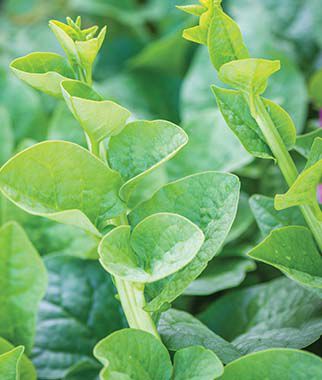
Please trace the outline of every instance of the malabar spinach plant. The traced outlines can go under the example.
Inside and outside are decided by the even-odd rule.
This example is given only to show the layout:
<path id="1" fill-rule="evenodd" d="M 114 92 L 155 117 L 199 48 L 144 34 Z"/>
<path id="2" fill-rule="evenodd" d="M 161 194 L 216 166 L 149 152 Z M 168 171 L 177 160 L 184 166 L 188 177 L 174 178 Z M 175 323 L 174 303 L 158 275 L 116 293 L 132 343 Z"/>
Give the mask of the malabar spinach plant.
<path id="1" fill-rule="evenodd" d="M 220 1 L 202 1 L 200 5 L 191 5 L 179 7 L 184 11 L 200 17 L 199 25 L 185 30 L 184 38 L 207 46 L 211 62 L 218 72 L 219 80 L 234 89 L 213 86 L 213 91 L 220 109 L 228 125 L 237 136 L 247 151 L 256 157 L 274 160 L 279 167 L 290 189 L 284 194 L 276 195 L 274 205 L 276 210 L 283 210 L 295 206 L 299 206 L 308 226 L 290 226 L 274 229 L 267 238 L 250 252 L 249 256 L 274 266 L 296 281 L 314 288 L 321 288 L 322 280 L 321 252 L 322 248 L 322 214 L 317 197 L 317 188 L 320 183 L 322 174 L 322 142 L 318 131 L 305 142 L 307 163 L 300 175 L 289 151 L 297 146 L 295 127 L 290 116 L 277 104 L 263 97 L 270 76 L 280 69 L 280 62 L 265 59 L 251 58 L 238 26 L 223 10 Z M 257 204 L 266 201 L 257 196 L 251 199 L 256 218 L 261 219 L 262 215 L 256 212 Z M 307 137 L 301 136 L 302 141 Z"/>

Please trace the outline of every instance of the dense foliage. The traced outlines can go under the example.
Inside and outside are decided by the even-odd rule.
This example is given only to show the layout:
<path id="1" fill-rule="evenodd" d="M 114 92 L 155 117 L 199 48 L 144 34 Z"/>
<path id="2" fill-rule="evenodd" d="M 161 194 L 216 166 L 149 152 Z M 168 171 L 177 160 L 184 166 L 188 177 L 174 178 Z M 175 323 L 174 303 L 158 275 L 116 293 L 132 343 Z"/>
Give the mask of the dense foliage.
<path id="1" fill-rule="evenodd" d="M 322 143 L 321 7 L 318 0 L 307 2 L 289 0 L 260 2 L 256 0 L 200 0 L 199 4 L 182 1 L 137 1 L 71 0 L 62 8 L 59 1 L 6 1 L 2 4 L 0 52 L 0 122 L 0 378 L 6 380 L 95 380 L 99 379 L 168 380 L 255 380 L 322 379 L 322 286 L 322 213 L 321 209 Z"/>

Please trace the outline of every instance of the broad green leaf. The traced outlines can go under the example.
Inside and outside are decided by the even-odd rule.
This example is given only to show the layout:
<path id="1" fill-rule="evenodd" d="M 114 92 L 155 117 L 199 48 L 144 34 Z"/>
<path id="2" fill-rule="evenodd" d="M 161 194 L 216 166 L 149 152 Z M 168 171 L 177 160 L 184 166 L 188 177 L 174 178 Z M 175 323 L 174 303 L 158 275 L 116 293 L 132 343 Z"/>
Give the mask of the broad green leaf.
<path id="1" fill-rule="evenodd" d="M 173 379 L 176 380 L 212 380 L 218 377 L 223 374 L 224 369 L 222 364 L 216 355 L 211 351 L 199 346 L 194 346 L 192 347 L 188 347 L 177 351 L 174 357 L 174 362 Z"/>
<path id="2" fill-rule="evenodd" d="M 41 259 L 22 228 L 13 221 L 4 225 L 0 230 L 0 270 L 1 274 L 0 279 L 1 288 L 0 299 L 1 306 L 0 313 L 0 335 L 15 345 L 21 344 L 25 346 L 27 354 L 30 352 L 34 341 L 36 318 L 39 303 L 45 293 L 47 282 L 47 278 L 46 271 Z"/>
<path id="3" fill-rule="evenodd" d="M 317 186 L 321 183 L 322 171 L 322 138 L 316 138 L 312 146 L 308 159 L 306 167 L 298 177 L 288 191 L 284 194 L 278 194 L 275 198 L 275 209 L 280 210 L 294 206 L 303 205 L 311 205 L 314 209 L 316 215 L 320 223 L 322 223 L 322 213 L 317 202 L 317 197 L 316 192 Z"/>
<path id="4" fill-rule="evenodd" d="M 97 142 L 100 142 L 106 138 L 119 133 L 125 127 L 126 121 L 130 117 L 130 112 L 112 101 L 104 100 L 89 86 L 79 81 L 63 81 L 61 84 L 63 94 L 69 108 L 84 130 L 91 139 Z"/>
<path id="5" fill-rule="evenodd" d="M 295 150 L 299 153 L 306 158 L 308 158 L 310 152 L 313 144 L 314 140 L 318 137 L 322 138 L 322 128 L 317 129 L 311 132 L 297 137 L 294 149 Z"/>
<path id="6" fill-rule="evenodd" d="M 297 225 L 306 226 L 306 223 L 299 209 L 297 208 L 291 208 L 287 210 L 283 210 L 277 211 L 274 207 L 274 199 L 272 198 L 261 195 L 254 195 L 250 197 L 250 206 L 260 230 L 264 236 L 268 235 L 272 230 L 286 226 Z"/>
<path id="7" fill-rule="evenodd" d="M 254 118 L 253 118 L 249 109 L 249 105 L 241 91 L 230 90 L 212 86 L 219 107 L 228 125 L 240 140 L 247 151 L 259 158 L 272 158 L 272 154 L 270 149 L 265 140 L 260 128 Z M 296 130 L 293 122 L 288 113 L 275 103 L 267 99 L 262 98 L 264 105 L 284 142 L 288 150 L 294 145 L 296 138 Z"/>
<path id="8" fill-rule="evenodd" d="M 123 329 L 112 334 L 101 341 L 97 344 L 94 350 L 94 355 L 105 367 L 101 374 L 101 380 L 106 379 L 115 380 L 119 379 L 148 380 L 161 380 L 170 379 L 172 370 L 172 365 L 168 352 L 161 342 L 157 338 L 150 334 L 141 330 L 131 329 Z"/>
<path id="9" fill-rule="evenodd" d="M 248 59 L 243 59 L 227 63 L 220 68 L 219 77 L 223 82 L 232 86 L 239 90 L 240 90 L 249 94 L 259 95 L 263 93 L 267 86 L 267 82 L 269 77 L 280 69 L 280 63 L 277 59 L 275 61 L 263 59 L 250 58 Z"/>
<path id="10" fill-rule="evenodd" d="M 74 78 L 74 74 L 66 59 L 55 53 L 37 53 L 32 53 L 24 57 L 18 58 L 13 61 L 10 66 L 15 75 L 20 79 L 32 87 L 49 95 L 57 97 L 62 97 L 60 85 L 61 81 L 70 78 Z"/>
<path id="11" fill-rule="evenodd" d="M 105 166 L 103 162 L 95 157 L 82 147 L 72 143 L 60 141 L 50 141 L 37 144 L 15 156 L 0 169 L 0 187 L 4 194 L 12 201 L 25 210 L 33 214 L 44 216 L 59 222 L 76 226 L 99 236 L 99 234 L 95 226 L 99 227 L 108 219 L 118 215 L 125 208 L 118 196 L 118 191 L 122 183 L 119 174 Z"/>
<path id="12" fill-rule="evenodd" d="M 86 361 L 79 362 L 70 369 L 64 377 L 63 380 L 84 380 L 82 379 L 91 380 L 99 380 L 99 374 L 101 367 L 99 363 L 90 362 L 85 360 Z"/>
<path id="13" fill-rule="evenodd" d="M 199 276 L 206 267 L 208 262 L 216 255 L 224 242 L 230 229 L 236 214 L 239 194 L 239 180 L 234 176 L 229 174 L 213 172 L 206 172 L 187 177 L 169 184 L 158 190 L 150 200 L 141 204 L 132 211 L 129 216 L 132 225 L 136 225 L 147 216 L 161 212 L 165 212 L 176 213 L 187 218 L 200 227 L 205 236 L 205 241 L 197 255 L 190 264 L 172 276 L 156 284 L 158 290 L 158 294 L 146 307 L 151 311 L 156 311 L 164 304 L 171 302 L 180 295 L 191 282 Z"/>
<path id="14" fill-rule="evenodd" d="M 86 365 L 95 368 L 98 364 L 92 355 L 93 346 L 107 334 L 126 326 L 126 322 L 119 302 L 115 297 L 115 290 L 111 278 L 96 261 L 84 260 L 62 255 L 52 255 L 44 259 L 49 275 L 49 282 L 47 294 L 41 303 L 38 318 L 35 346 L 32 355 L 32 360 L 36 367 L 40 379 L 61 379 L 77 367 Z"/>
<path id="15" fill-rule="evenodd" d="M 316 108 L 322 108 L 322 90 L 321 92 L 322 84 L 322 70 L 318 70 L 311 78 L 309 84 L 309 94 Z"/>
<path id="16" fill-rule="evenodd" d="M 292 279 L 304 285 L 318 288 L 322 288 L 322 257 L 319 253 L 316 246 L 311 233 L 307 228 L 298 226 L 291 226 L 273 230 L 267 238 L 247 254 L 252 258 L 274 266 Z"/>
<path id="17" fill-rule="evenodd" d="M 6 108 L 0 106 L 0 122 L 1 126 L 0 131 L 0 166 L 6 162 L 10 157 L 12 154 L 14 146 L 14 138 L 11 121 L 10 119 L 10 115 L 6 109 Z"/>
<path id="18" fill-rule="evenodd" d="M 20 346 L 8 352 L 1 355 L 0 356 L 0 378 L 3 380 L 20 380 L 20 377 L 19 364 L 24 351 L 24 346 Z"/>
<path id="19" fill-rule="evenodd" d="M 164 343 L 170 351 L 175 351 L 192 346 L 203 346 L 203 347 L 213 351 L 223 363 L 228 363 L 238 358 L 241 354 L 229 343 L 219 336 L 214 333 L 198 320 L 191 315 L 185 312 L 173 309 L 171 309 L 161 314 L 161 318 L 159 322 L 158 329 Z"/>
<path id="20" fill-rule="evenodd" d="M 253 261 L 242 259 L 244 258 L 227 258 L 215 257 L 208 265 L 204 272 L 188 286 L 184 293 L 186 295 L 210 295 L 219 291 L 235 287 L 241 284 L 245 278 L 248 271 L 253 271 L 256 267 Z"/>
<path id="21" fill-rule="evenodd" d="M 249 54 L 244 42 L 238 25 L 218 6 L 214 6 L 213 11 L 213 16 L 211 19 L 208 33 L 207 42 L 210 58 L 215 68 L 219 70 L 222 65 L 231 61 L 249 58 Z"/>
<path id="22" fill-rule="evenodd" d="M 154 121 L 135 121 L 126 125 L 122 132 L 110 139 L 109 146 L 109 161 L 111 168 L 119 172 L 126 182 L 120 190 L 120 194 L 123 199 L 128 200 L 132 191 L 133 191 L 142 177 L 149 173 L 174 156 L 188 141 L 187 136 L 183 130 L 174 124 L 163 120 L 158 120 Z"/>
<path id="23" fill-rule="evenodd" d="M 37 380 L 37 376 L 36 371 L 32 363 L 27 357 L 27 356 L 23 354 L 20 361 L 19 366 L 20 377 L 19 380 Z M 14 349 L 14 346 L 10 343 L 4 339 L 0 337 L 0 355 L 4 354 L 5 353 Z M 1 370 L 0 368 L 0 372 L 1 374 Z M 1 364 L 0 367 L 1 369 Z"/>
<path id="24" fill-rule="evenodd" d="M 247 380 L 259 380 L 257 379 L 274 380 L 278 379 L 281 380 L 308 380 L 306 379 L 319 380 L 322 376 L 322 362 L 321 358 L 311 353 L 297 350 L 285 349 L 273 349 L 251 354 L 250 354 L 227 365 L 225 368 L 224 374 L 218 379 L 223 380 L 234 380 L 238 379 Z"/>
<path id="25" fill-rule="evenodd" d="M 301 286 L 286 278 L 282 277 L 269 282 L 242 289 L 232 291 L 211 303 L 198 317 L 217 334 L 230 341 L 234 348 L 244 354 L 251 352 L 277 347 L 302 348 L 310 345 L 321 337 L 322 331 L 322 310 L 321 299 L 312 291 Z"/>
<path id="26" fill-rule="evenodd" d="M 136 226 L 131 233 L 131 226 L 121 226 L 114 229 L 104 237 L 99 247 L 100 260 L 104 268 L 113 275 L 132 282 L 145 283 L 154 282 L 175 273 L 189 263 L 197 254 L 204 241 L 204 236 L 202 231 L 195 225 L 187 219 L 179 215 L 167 213 L 155 214 L 146 218 Z"/>

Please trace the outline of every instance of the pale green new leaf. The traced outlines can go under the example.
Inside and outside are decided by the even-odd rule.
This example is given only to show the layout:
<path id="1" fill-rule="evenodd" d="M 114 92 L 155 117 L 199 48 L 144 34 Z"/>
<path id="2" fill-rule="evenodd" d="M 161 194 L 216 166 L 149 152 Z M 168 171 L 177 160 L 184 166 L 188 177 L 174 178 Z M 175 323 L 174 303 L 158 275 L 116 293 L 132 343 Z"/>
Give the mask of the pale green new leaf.
<path id="1" fill-rule="evenodd" d="M 191 282 L 199 276 L 206 267 L 208 262 L 216 255 L 224 242 L 230 229 L 236 214 L 239 195 L 239 181 L 237 177 L 229 174 L 213 172 L 206 172 L 193 175 L 171 183 L 158 190 L 151 199 L 141 204 L 132 211 L 129 216 L 131 223 L 135 225 L 146 217 L 155 213 L 164 212 L 177 213 L 187 218 L 200 227 L 204 233 L 205 237 L 205 241 L 197 255 L 190 264 L 173 275 L 160 282 L 155 284 L 157 291 L 152 293 L 157 293 L 156 297 L 147 305 L 147 309 L 154 311 L 158 310 L 162 305 L 171 302 L 183 292 Z"/>
<path id="2" fill-rule="evenodd" d="M 70 110 L 78 121 L 91 140 L 99 142 L 106 138 L 119 133 L 125 127 L 126 121 L 130 115 L 129 111 L 115 103 L 111 101 L 105 100 L 99 95 L 89 86 L 79 81 L 71 81 L 63 81 L 61 84 L 63 95 Z"/>
<path id="3" fill-rule="evenodd" d="M 113 275 L 132 282 L 147 283 L 156 281 L 168 276 L 182 268 L 190 262 L 197 254 L 204 241 L 204 236 L 201 230 L 195 225 L 187 219 L 179 215 L 173 214 L 155 214 L 146 218 L 135 227 L 131 234 L 131 226 L 121 226 L 114 229 L 105 236 L 99 247 L 100 260 L 104 268 Z"/>
<path id="4" fill-rule="evenodd" d="M 20 377 L 19 380 L 37 380 L 37 376 L 35 368 L 31 361 L 29 360 L 27 356 L 23 354 L 20 361 L 19 366 Z M 4 339 L 0 337 L 0 355 L 5 354 L 5 353 L 14 349 L 14 346 L 10 343 Z M 1 370 L 0 368 L 0 372 L 1 374 Z"/>
<path id="5" fill-rule="evenodd" d="M 9 222 L 0 229 L 0 286 L 1 290 L 0 295 L 0 336 L 1 336 L 15 345 L 21 344 L 25 346 L 27 353 L 30 353 L 33 344 L 35 332 L 36 317 L 38 310 L 38 305 L 45 293 L 47 284 L 47 276 L 45 268 L 41 259 L 22 228 L 17 224 L 13 222 Z"/>
<path id="6" fill-rule="evenodd" d="M 62 98 L 60 85 L 61 81 L 71 78 L 74 78 L 75 74 L 64 57 L 54 53 L 49 53 L 35 52 L 14 60 L 10 66 L 15 75 L 20 79 L 32 87 L 49 95 Z"/>
<path id="7" fill-rule="evenodd" d="M 291 226 L 273 230 L 268 237 L 248 253 L 248 256 L 259 261 L 269 264 L 275 267 L 292 279 L 304 285 L 317 288 L 322 288 L 322 257 L 319 253 L 316 246 L 311 233 L 307 228 L 298 226 Z"/>
<path id="8" fill-rule="evenodd" d="M 174 359 L 173 380 L 213 380 L 223 374 L 224 368 L 222 364 L 216 355 L 212 351 L 200 346 L 192 346 L 180 350 L 176 352 Z"/>
<path id="9" fill-rule="evenodd" d="M 119 172 L 126 182 L 122 187 L 120 191 L 121 198 L 128 200 L 132 192 L 143 177 L 174 156 L 188 141 L 187 135 L 181 128 L 174 124 L 163 120 L 158 120 L 154 121 L 135 121 L 128 124 L 117 136 L 113 136 L 110 140 L 108 152 L 109 154 L 109 161 L 111 168 Z"/>
<path id="10" fill-rule="evenodd" d="M 297 178 L 288 191 L 284 194 L 275 196 L 275 209 L 280 210 L 294 206 L 303 205 L 310 205 L 314 207 L 314 211 L 321 224 L 322 222 L 322 213 L 318 204 L 316 190 L 321 181 L 322 175 L 322 138 L 316 138 L 312 146 L 305 169 Z"/>
<path id="11" fill-rule="evenodd" d="M 309 94 L 316 108 L 322 108 L 322 70 L 318 70 L 311 78 L 309 84 Z"/>
<path id="12" fill-rule="evenodd" d="M 24 346 L 20 346 L 8 352 L 1 355 L 0 356 L 0 376 L 1 380 L 20 380 L 20 377 L 19 364 L 24 351 Z"/>
<path id="13" fill-rule="evenodd" d="M 308 380 L 320 380 L 322 377 L 322 360 L 317 356 L 307 352 L 303 351 L 288 349 L 270 349 L 270 350 L 253 353 L 243 357 L 227 365 L 225 368 L 224 374 L 218 379 L 223 380 L 234 380 L 238 379 L 245 380 L 256 380 L 260 379 L 271 380 Z"/>
<path id="14" fill-rule="evenodd" d="M 48 141 L 35 145 L 16 155 L 0 169 L 0 187 L 5 196 L 29 213 L 44 216 L 59 222 L 76 226 L 99 236 L 98 228 L 107 220 L 120 214 L 124 209 L 124 205 L 118 197 L 118 192 L 122 182 L 119 174 L 109 168 L 85 149 L 75 144 L 61 141 Z"/>
<path id="15" fill-rule="evenodd" d="M 229 62 L 221 67 L 219 73 L 219 77 L 223 82 L 232 86 L 248 94 L 260 95 L 264 92 L 267 86 L 267 82 L 269 77 L 280 69 L 280 61 L 276 60 L 275 61 L 263 59 L 250 58 L 248 59 L 243 59 Z"/>
<path id="16" fill-rule="evenodd" d="M 208 33 L 207 42 L 210 58 L 212 63 L 218 71 L 222 65 L 231 61 L 249 58 L 249 53 L 243 41 L 242 35 L 238 26 L 219 6 L 214 6 L 212 19 L 211 19 Z"/>
<path id="17" fill-rule="evenodd" d="M 137 380 L 165 380 L 170 379 L 172 371 L 172 366 L 169 354 L 167 350 L 160 341 L 152 335 L 141 330 L 131 329 L 123 329 L 108 336 L 97 344 L 94 350 L 94 355 L 105 367 L 101 373 L 101 380 L 124 380 L 128 379 Z"/>

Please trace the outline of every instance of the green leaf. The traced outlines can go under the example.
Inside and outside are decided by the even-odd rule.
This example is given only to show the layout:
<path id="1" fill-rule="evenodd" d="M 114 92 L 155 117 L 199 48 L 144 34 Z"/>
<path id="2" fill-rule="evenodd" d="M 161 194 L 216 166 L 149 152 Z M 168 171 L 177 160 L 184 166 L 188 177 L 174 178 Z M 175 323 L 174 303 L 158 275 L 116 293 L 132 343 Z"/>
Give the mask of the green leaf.
<path id="1" fill-rule="evenodd" d="M 94 349 L 94 355 L 105 367 L 101 374 L 101 379 L 122 379 L 145 380 L 161 380 L 170 379 L 172 370 L 172 366 L 169 354 L 166 349 L 159 340 L 149 333 L 140 330 L 132 329 L 125 329 L 116 332 L 99 342 Z"/>
<path id="2" fill-rule="evenodd" d="M 244 258 L 223 258 L 219 257 L 213 259 L 208 265 L 204 272 L 188 286 L 184 293 L 186 295 L 210 295 L 219 291 L 235 287 L 241 284 L 244 280 L 248 271 L 253 271 L 256 267 L 253 261 L 242 259 Z"/>
<path id="3" fill-rule="evenodd" d="M 259 95 L 263 93 L 267 86 L 267 82 L 269 77 L 280 69 L 280 63 L 277 59 L 275 61 L 263 59 L 249 58 L 250 59 L 245 59 L 234 61 L 227 63 L 220 68 L 219 77 L 223 82 L 232 86 L 239 90 L 240 90 L 249 94 Z"/>
<path id="4" fill-rule="evenodd" d="M 234 380 L 238 379 L 247 380 L 255 380 L 259 379 L 272 380 L 280 379 L 278 380 L 307 380 L 305 379 L 319 380 L 322 375 L 322 360 L 316 355 L 306 352 L 288 349 L 272 349 L 266 351 L 250 354 L 227 365 L 225 368 L 224 374 L 218 379 L 223 380 Z"/>
<path id="5" fill-rule="evenodd" d="M 212 63 L 217 70 L 224 64 L 234 60 L 249 58 L 249 54 L 242 37 L 239 27 L 219 6 L 215 6 L 213 12 L 213 16 L 210 23 L 207 42 L 210 58 Z"/>
<path id="6" fill-rule="evenodd" d="M 8 352 L 1 355 L 0 356 L 0 376 L 2 380 L 20 380 L 19 367 L 19 363 L 23 354 L 24 350 L 24 346 L 20 346 Z"/>
<path id="7" fill-rule="evenodd" d="M 177 351 L 174 357 L 174 361 L 173 380 L 212 380 L 218 377 L 223 374 L 224 369 L 222 364 L 216 355 L 211 351 L 199 346 L 192 347 L 188 347 Z"/>
<path id="8" fill-rule="evenodd" d="M 306 158 L 308 158 L 310 152 L 313 144 L 314 140 L 318 137 L 322 138 L 322 129 L 320 128 L 311 132 L 297 137 L 294 149 L 295 150 L 299 153 Z"/>
<path id="9" fill-rule="evenodd" d="M 20 361 L 19 366 L 19 370 L 20 376 L 19 380 L 37 380 L 37 376 L 36 371 L 31 361 L 29 360 L 25 354 L 23 354 Z M 0 337 L 0 356 L 5 353 L 14 349 L 14 346 L 10 343 L 4 339 Z M 0 368 L 0 372 L 1 374 L 1 370 Z M 1 363 L 1 358 L 0 361 Z"/>
<path id="10" fill-rule="evenodd" d="M 253 118 L 249 109 L 249 105 L 241 91 L 230 90 L 212 86 L 218 105 L 225 119 L 227 124 L 241 141 L 246 150 L 256 157 L 263 158 L 272 158 L 272 153 L 262 133 L 260 128 L 254 118 Z M 263 102 L 286 146 L 289 150 L 294 145 L 296 137 L 296 130 L 293 122 L 288 113 L 279 106 L 271 101 L 263 98 Z"/>
<path id="11" fill-rule="evenodd" d="M 130 112 L 112 101 L 104 100 L 89 86 L 79 81 L 70 81 L 63 81 L 61 84 L 63 95 L 70 110 L 78 121 L 91 140 L 99 142 L 106 138 L 119 133 L 125 127 L 126 121 L 130 117 Z"/>
<path id="12" fill-rule="evenodd" d="M 0 301 L 1 305 L 0 314 L 0 335 L 15 345 L 21 344 L 25 346 L 27 354 L 30 352 L 34 341 L 36 317 L 38 309 L 38 304 L 45 293 L 47 282 L 47 277 L 45 268 L 37 252 L 30 242 L 23 229 L 17 223 L 11 222 L 4 225 L 0 230 L 0 258 L 1 286 Z"/>
<path id="13" fill-rule="evenodd" d="M 260 195 L 254 195 L 250 197 L 250 206 L 254 215 L 259 228 L 264 236 L 268 235 L 272 230 L 286 226 L 293 225 L 299 225 L 306 226 L 306 223 L 299 209 L 297 208 L 292 208 L 285 210 L 277 211 L 274 207 L 274 199 L 272 198 Z"/>
<path id="14" fill-rule="evenodd" d="M 104 268 L 113 275 L 132 282 L 145 283 L 154 282 L 170 275 L 187 265 L 197 254 L 204 241 L 204 236 L 202 231 L 195 225 L 187 219 L 179 215 L 167 213 L 155 214 L 146 218 L 135 227 L 131 234 L 131 226 L 121 226 L 114 229 L 104 237 L 99 247 L 100 261 Z"/>
<path id="15" fill-rule="evenodd" d="M 318 204 L 316 190 L 318 185 L 320 184 L 322 172 L 322 138 L 316 138 L 312 146 L 305 169 L 301 173 L 290 188 L 285 194 L 279 194 L 275 196 L 275 209 L 280 210 L 294 206 L 303 205 L 311 205 L 314 209 L 314 211 L 321 224 L 322 222 L 322 213 Z"/>
<path id="16" fill-rule="evenodd" d="M 72 143 L 60 141 L 50 141 L 37 144 L 15 156 L 0 169 L 0 188 L 9 199 L 28 212 L 37 215 L 45 216 L 59 222 L 75 226 L 90 232 L 95 235 L 99 235 L 95 226 L 99 227 L 108 219 L 116 216 L 124 210 L 124 206 L 118 196 L 118 191 L 122 183 L 119 174 L 105 166 L 103 162 L 95 157 L 82 147 Z"/>
<path id="17" fill-rule="evenodd" d="M 149 173 L 174 156 L 188 141 L 187 136 L 183 130 L 174 124 L 163 120 L 158 120 L 154 121 L 135 121 L 126 125 L 122 132 L 110 139 L 109 148 L 109 161 L 111 168 L 119 172 L 126 182 L 120 190 L 120 194 L 123 199 L 128 200 L 132 191 L 133 191 L 142 177 Z"/>
<path id="18" fill-rule="evenodd" d="M 307 228 L 298 226 L 290 226 L 271 231 L 271 233 L 267 238 L 248 253 L 250 257 L 268 264 L 272 265 L 294 280 L 304 285 L 318 288 L 322 288 L 322 257 L 319 253 L 316 246 L 311 233 Z"/>
<path id="19" fill-rule="evenodd" d="M 10 114 L 8 112 L 4 107 L 0 106 L 0 121 L 1 125 L 0 132 L 0 166 L 6 162 L 10 157 L 12 154 L 14 146 L 14 137 L 10 118 Z"/>
<path id="20" fill-rule="evenodd" d="M 18 58 L 13 61 L 10 66 L 14 74 L 20 79 L 32 87 L 49 95 L 62 98 L 60 85 L 61 81 L 71 78 L 74 78 L 74 74 L 66 59 L 55 53 L 43 53 L 37 52 L 29 54 L 24 57 Z"/>
<path id="21" fill-rule="evenodd" d="M 147 305 L 147 309 L 151 311 L 156 311 L 164 304 L 171 302 L 180 295 L 191 282 L 199 276 L 206 267 L 208 262 L 216 255 L 224 242 L 230 229 L 236 214 L 239 194 L 239 180 L 234 176 L 229 174 L 213 172 L 206 172 L 187 177 L 169 184 L 157 191 L 151 199 L 143 203 L 133 210 L 129 216 L 132 225 L 136 225 L 146 217 L 155 213 L 164 212 L 176 213 L 185 217 L 200 227 L 205 236 L 205 242 L 197 255 L 190 264 L 172 276 L 164 280 L 160 283 L 156 283 L 158 290 L 158 295 Z"/>
<path id="22" fill-rule="evenodd" d="M 115 290 L 111 278 L 96 261 L 84 260 L 62 255 L 52 255 L 44 259 L 49 275 L 49 282 L 47 294 L 41 303 L 38 318 L 35 346 L 32 355 L 32 359 L 37 369 L 39 379 L 59 379 L 63 378 L 80 366 L 99 368 L 97 361 L 92 357 L 92 351 L 95 344 L 107 334 L 126 326 L 126 322 L 120 304 L 115 297 Z"/>
<path id="23" fill-rule="evenodd" d="M 312 291 L 286 278 L 282 277 L 269 282 L 242 289 L 232 291 L 213 302 L 197 317 L 217 334 L 230 341 L 234 348 L 243 354 L 276 347 L 302 348 L 310 345 L 321 337 L 322 331 L 322 316 L 321 299 Z"/>
<path id="24" fill-rule="evenodd" d="M 310 79 L 309 84 L 309 94 L 316 108 L 322 108 L 322 90 L 321 92 L 322 84 L 322 70 L 318 70 Z"/>
<path id="25" fill-rule="evenodd" d="M 158 327 L 158 329 L 164 343 L 170 351 L 175 351 L 192 346 L 198 345 L 213 351 L 223 363 L 227 363 L 240 357 L 240 353 L 229 343 L 219 336 L 214 333 L 198 320 L 191 315 L 185 312 L 173 309 L 171 309 L 162 314 Z"/>

